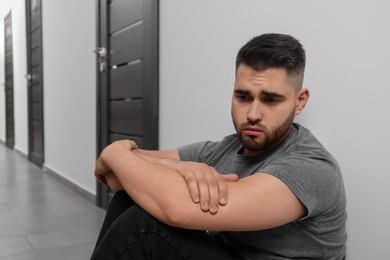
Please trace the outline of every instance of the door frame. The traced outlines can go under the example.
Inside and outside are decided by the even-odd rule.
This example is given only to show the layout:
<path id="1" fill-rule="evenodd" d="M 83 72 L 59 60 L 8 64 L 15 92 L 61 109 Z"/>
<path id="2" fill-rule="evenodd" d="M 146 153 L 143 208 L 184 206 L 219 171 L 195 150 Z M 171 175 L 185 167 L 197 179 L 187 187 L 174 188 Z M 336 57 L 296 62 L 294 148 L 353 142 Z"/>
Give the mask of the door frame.
<path id="1" fill-rule="evenodd" d="M 6 111 L 6 146 L 11 149 L 13 149 L 15 142 L 15 131 L 14 108 L 14 73 L 13 50 L 13 41 L 12 18 L 12 10 L 10 10 L 4 18 L 4 51 L 6 55 L 7 49 L 7 41 L 10 40 L 10 44 L 11 46 L 9 50 L 10 54 L 8 58 L 5 54 L 5 83 L 4 83 Z M 7 70 L 8 70 L 7 66 L 11 66 L 11 80 L 7 80 Z M 7 33 L 8 35 L 7 29 L 10 28 L 11 39 L 8 39 Z M 7 65 L 7 61 L 11 65 Z M 10 92 L 10 95 L 7 93 Z"/>
<path id="2" fill-rule="evenodd" d="M 37 156 L 37 155 L 33 153 L 33 139 L 34 135 L 33 133 L 34 129 L 33 124 L 33 95 L 32 90 L 33 76 L 32 71 L 31 48 L 32 46 L 30 37 L 31 29 L 31 22 L 30 18 L 31 8 L 31 3 L 33 0 L 26 0 L 26 27 L 27 65 L 27 74 L 26 76 L 28 89 L 27 93 L 28 105 L 28 159 L 37 165 L 41 167 L 44 161 L 44 115 L 43 104 L 44 100 L 43 89 L 43 52 L 42 29 L 42 0 L 35 0 L 35 1 L 39 2 L 39 27 L 41 32 L 39 36 L 40 44 L 40 51 L 39 55 L 40 63 L 40 73 L 39 78 L 41 87 L 39 93 L 41 102 L 41 106 L 39 110 L 41 112 L 41 116 L 42 120 L 41 127 L 42 142 L 40 143 L 42 152 L 42 154 Z"/>
<path id="3" fill-rule="evenodd" d="M 149 109 L 144 109 L 145 113 L 143 117 L 143 136 L 144 136 L 142 148 L 147 149 L 158 149 L 158 138 L 159 132 L 158 128 L 159 112 L 159 45 L 159 0 L 143 0 L 143 7 L 144 17 L 148 18 L 143 20 L 144 26 L 144 30 L 143 34 L 145 45 L 143 46 L 144 50 L 143 69 L 143 89 L 145 94 L 143 100 L 144 107 Z M 97 54 L 96 66 L 97 76 L 97 135 L 96 145 L 97 143 L 97 152 L 96 156 L 98 157 L 100 153 L 109 143 L 109 131 L 108 127 L 109 123 L 108 107 L 109 87 L 109 70 L 107 67 L 102 73 L 100 70 L 100 58 Z M 97 28 L 97 47 L 96 52 L 98 52 L 100 47 L 104 47 L 109 50 L 109 43 L 107 35 L 109 31 L 108 15 L 109 11 L 107 5 L 108 0 L 96 0 L 97 8 L 96 20 Z M 108 187 L 97 182 L 96 191 L 97 189 L 96 204 L 101 207 L 107 209 L 112 195 Z M 108 51 L 104 61 L 105 64 L 110 64 L 110 56 Z"/>
<path id="4" fill-rule="evenodd" d="M 107 98 L 108 96 L 108 71 L 106 68 L 102 73 L 100 70 L 100 63 L 99 58 L 97 55 L 96 64 L 96 81 L 97 105 L 96 109 L 97 113 L 96 124 L 96 141 L 97 149 L 96 159 L 100 153 L 103 149 L 108 143 L 108 128 L 104 129 L 103 126 L 108 126 L 108 116 L 106 111 L 104 111 L 108 106 Z M 107 4 L 103 4 L 101 0 L 96 0 L 97 11 L 96 16 L 96 22 L 97 48 L 95 51 L 97 53 L 99 46 L 108 46 L 108 40 L 105 36 L 108 32 L 108 11 Z M 109 203 L 108 199 L 108 195 L 109 191 L 108 187 L 96 181 L 96 205 L 103 208 L 107 208 Z M 108 63 L 108 60 L 105 60 L 106 64 Z M 107 55 L 107 59 L 110 57 Z"/>

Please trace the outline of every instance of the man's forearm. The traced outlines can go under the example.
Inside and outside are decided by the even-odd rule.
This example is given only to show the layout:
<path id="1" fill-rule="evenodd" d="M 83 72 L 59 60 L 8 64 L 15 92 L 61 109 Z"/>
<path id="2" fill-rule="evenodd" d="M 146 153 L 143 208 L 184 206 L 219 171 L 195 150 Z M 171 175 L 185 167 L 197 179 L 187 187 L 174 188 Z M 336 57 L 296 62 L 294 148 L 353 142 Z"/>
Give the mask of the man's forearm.
<path id="1" fill-rule="evenodd" d="M 177 150 L 165 152 L 168 157 L 151 154 L 149 151 L 141 150 L 133 150 L 142 158 L 152 163 L 158 164 L 162 166 L 168 167 L 178 172 L 185 181 L 189 190 L 193 203 L 200 203 L 201 210 L 217 213 L 220 205 L 226 205 L 228 200 L 227 183 L 232 181 L 234 182 L 238 180 L 238 176 L 235 174 L 228 174 L 222 175 L 214 168 L 204 163 L 185 161 L 180 160 Z"/>
<path id="2" fill-rule="evenodd" d="M 177 201 L 177 203 L 183 204 L 183 201 L 191 202 L 184 180 L 176 171 L 170 168 L 144 159 L 135 151 L 131 151 L 123 147 L 119 145 L 112 145 L 104 150 L 101 155 L 101 159 L 106 166 L 113 172 L 127 193 L 131 196 L 133 200 L 152 215 L 164 222 L 169 223 L 171 208 L 172 210 L 172 201 Z M 179 195 L 179 199 L 175 196 L 172 190 L 176 190 Z"/>
<path id="3" fill-rule="evenodd" d="M 180 160 L 176 159 L 168 158 L 157 156 L 153 156 L 145 153 L 141 150 L 133 150 L 135 153 L 143 159 L 151 163 L 155 163 L 160 165 L 163 166 L 168 167 L 177 171 L 178 170 L 178 166 L 180 162 Z"/>

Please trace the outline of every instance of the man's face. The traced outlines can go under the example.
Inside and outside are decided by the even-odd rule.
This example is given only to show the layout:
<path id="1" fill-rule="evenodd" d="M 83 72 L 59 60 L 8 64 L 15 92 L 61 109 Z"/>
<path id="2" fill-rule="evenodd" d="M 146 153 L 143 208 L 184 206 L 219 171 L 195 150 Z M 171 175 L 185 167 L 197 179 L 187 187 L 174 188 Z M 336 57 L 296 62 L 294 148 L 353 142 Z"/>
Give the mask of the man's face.
<path id="1" fill-rule="evenodd" d="M 295 115 L 299 114 L 305 105 L 309 96 L 308 89 L 298 89 L 292 85 L 291 80 L 289 81 L 288 75 L 285 69 L 274 68 L 259 72 L 246 65 L 242 64 L 237 68 L 236 79 L 232 101 L 232 116 L 234 125 L 240 139 L 244 147 L 243 153 L 248 155 L 259 154 L 273 148 L 282 142 L 288 134 L 291 128 Z"/>

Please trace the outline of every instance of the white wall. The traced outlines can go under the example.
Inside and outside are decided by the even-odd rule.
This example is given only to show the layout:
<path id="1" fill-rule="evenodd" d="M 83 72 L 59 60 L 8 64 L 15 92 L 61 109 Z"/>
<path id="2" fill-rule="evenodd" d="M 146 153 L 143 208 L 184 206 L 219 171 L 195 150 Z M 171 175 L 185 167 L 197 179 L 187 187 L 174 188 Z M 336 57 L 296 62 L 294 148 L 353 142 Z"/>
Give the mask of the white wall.
<path id="1" fill-rule="evenodd" d="M 335 0 L 323 1 L 302 0 L 298 1 L 268 1 L 252 0 L 232 1 L 218 0 L 210 1 L 206 0 L 190 1 L 172 0 L 161 1 L 160 10 L 160 132 L 161 148 L 172 148 L 186 143 L 207 139 L 217 140 L 233 131 L 230 118 L 230 99 L 234 77 L 234 60 L 237 50 L 253 36 L 267 32 L 278 32 L 291 34 L 300 39 L 307 51 L 308 58 L 305 85 L 311 89 L 311 99 L 299 121 L 311 129 L 336 157 L 343 169 L 348 199 L 348 233 L 348 259 L 359 260 L 373 259 L 380 260 L 388 259 L 390 206 L 389 172 L 390 120 L 387 115 L 390 110 L 388 99 L 390 92 L 389 73 L 390 47 L 390 2 L 378 0 L 368 1 L 339 1 Z"/>
<path id="2" fill-rule="evenodd" d="M 96 47 L 96 13 L 95 0 L 69 0 L 63 1 L 43 0 L 42 7 L 44 84 L 45 160 L 45 166 L 49 168 L 84 189 L 95 195 L 95 181 L 93 177 L 93 171 L 96 154 L 96 92 L 95 55 L 93 51 Z"/>

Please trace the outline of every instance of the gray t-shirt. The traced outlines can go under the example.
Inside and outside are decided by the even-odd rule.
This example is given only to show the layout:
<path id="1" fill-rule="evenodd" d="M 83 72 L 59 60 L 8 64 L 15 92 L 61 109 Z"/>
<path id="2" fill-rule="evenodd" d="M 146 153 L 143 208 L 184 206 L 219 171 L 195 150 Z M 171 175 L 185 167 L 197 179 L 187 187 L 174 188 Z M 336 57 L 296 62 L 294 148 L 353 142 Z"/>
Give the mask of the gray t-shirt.
<path id="1" fill-rule="evenodd" d="M 246 232 L 220 232 L 217 238 L 228 251 L 238 259 L 267 259 L 271 260 L 284 259 L 343 259 L 345 255 L 345 244 L 347 237 L 345 226 L 347 217 L 346 208 L 346 199 L 341 171 L 336 161 L 313 135 L 310 131 L 298 124 L 293 124 L 292 130 L 284 142 L 268 154 L 260 156 L 245 156 L 238 153 L 243 148 L 236 134 L 225 137 L 221 142 L 202 142 L 189 145 L 179 148 L 180 160 L 202 162 L 214 167 L 221 173 L 236 173 L 241 178 L 256 173 L 268 173 L 282 180 L 295 194 L 307 208 L 307 215 L 301 219 L 279 227 L 265 230 Z"/>

